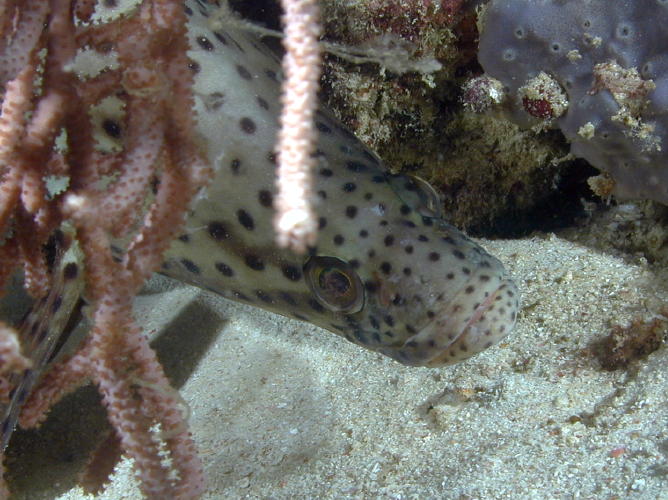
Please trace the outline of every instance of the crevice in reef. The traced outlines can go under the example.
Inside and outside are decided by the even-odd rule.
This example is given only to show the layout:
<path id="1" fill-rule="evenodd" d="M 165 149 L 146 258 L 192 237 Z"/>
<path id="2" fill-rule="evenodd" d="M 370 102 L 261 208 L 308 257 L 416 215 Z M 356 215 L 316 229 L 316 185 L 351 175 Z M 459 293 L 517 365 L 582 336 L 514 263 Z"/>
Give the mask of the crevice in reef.
<path id="1" fill-rule="evenodd" d="M 587 217 L 587 204 L 594 204 L 599 210 L 606 210 L 606 203 L 593 194 L 587 183 L 587 179 L 599 172 L 583 160 L 575 160 L 567 163 L 554 174 L 554 186 L 545 197 L 537 199 L 535 204 L 526 208 L 517 208 L 518 204 L 511 199 L 507 204 L 509 208 L 488 221 L 477 222 L 467 227 L 467 231 L 471 236 L 490 238 L 519 238 L 527 236 L 536 231 L 551 232 L 574 226 Z M 509 196 L 514 197 L 512 191 Z"/>

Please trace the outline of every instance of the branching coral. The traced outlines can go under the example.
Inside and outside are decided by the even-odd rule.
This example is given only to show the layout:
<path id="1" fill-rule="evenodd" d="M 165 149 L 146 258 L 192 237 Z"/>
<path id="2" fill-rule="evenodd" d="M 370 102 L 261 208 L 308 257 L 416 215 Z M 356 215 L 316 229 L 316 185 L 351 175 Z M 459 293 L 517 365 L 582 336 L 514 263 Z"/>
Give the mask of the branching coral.
<path id="1" fill-rule="evenodd" d="M 43 250 L 50 236 L 66 219 L 73 223 L 86 268 L 86 295 L 91 304 L 94 327 L 81 349 L 67 361 L 55 367 L 32 395 L 21 416 L 24 426 L 38 425 L 47 409 L 68 390 L 90 377 L 98 385 L 123 450 L 133 457 L 147 497 L 194 497 L 203 491 L 203 473 L 176 398 L 152 349 L 132 318 L 131 300 L 147 277 L 159 264 L 163 253 L 181 225 L 186 207 L 210 174 L 196 143 L 192 110 L 191 75 L 188 69 L 185 18 L 181 2 L 174 0 L 142 1 L 133 13 L 104 24 L 90 23 L 96 1 L 53 0 L 37 2 L 6 1 L 0 17 L 3 100 L 0 127 L 0 232 L 3 236 L 0 252 L 2 287 L 15 267 L 22 265 L 30 294 L 44 298 L 53 284 L 53 274 Z M 112 94 L 123 100 L 125 128 L 122 151 L 106 155 L 96 151 L 89 108 Z M 116 54 L 119 66 L 83 79 L 68 69 L 82 46 Z M 68 177 L 69 188 L 51 197 L 46 186 L 48 176 Z M 112 257 L 111 237 L 125 237 L 129 242 L 119 260 Z M 3 338 L 11 344 L 13 332 L 3 329 Z M 55 146 L 59 136 L 66 143 L 62 149 Z M 145 199 L 153 199 L 147 210 L 142 209 Z"/>

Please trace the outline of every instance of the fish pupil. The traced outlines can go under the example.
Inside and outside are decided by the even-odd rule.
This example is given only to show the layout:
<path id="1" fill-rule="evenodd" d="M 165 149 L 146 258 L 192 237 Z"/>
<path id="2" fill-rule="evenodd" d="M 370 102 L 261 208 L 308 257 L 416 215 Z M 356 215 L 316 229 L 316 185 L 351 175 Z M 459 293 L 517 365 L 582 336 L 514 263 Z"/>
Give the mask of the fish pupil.
<path id="1" fill-rule="evenodd" d="M 342 273 L 338 270 L 329 268 L 324 270 L 320 275 L 319 280 L 319 286 L 324 290 L 335 295 L 340 296 L 346 295 L 350 289 L 350 280 Z"/>

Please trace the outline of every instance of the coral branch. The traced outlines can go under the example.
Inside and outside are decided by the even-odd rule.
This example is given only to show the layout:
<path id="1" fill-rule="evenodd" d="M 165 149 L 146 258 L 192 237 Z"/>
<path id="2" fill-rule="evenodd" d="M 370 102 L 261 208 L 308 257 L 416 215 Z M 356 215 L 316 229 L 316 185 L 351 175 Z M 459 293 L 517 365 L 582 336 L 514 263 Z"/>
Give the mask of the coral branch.
<path id="1" fill-rule="evenodd" d="M 320 73 L 320 50 L 318 42 L 320 31 L 317 0 L 283 0 L 285 32 L 284 46 L 287 50 L 282 62 L 286 79 L 283 86 L 281 124 L 277 148 L 279 165 L 278 194 L 276 201 L 277 214 L 274 221 L 279 246 L 289 247 L 297 252 L 305 252 L 306 246 L 315 244 L 318 222 L 311 205 L 312 189 L 312 172 L 316 161 L 314 153 L 317 136 L 313 118 L 317 104 L 317 95 Z"/>
<path id="2" fill-rule="evenodd" d="M 90 0 L 55 0 L 39 2 L 6 2 L 0 12 L 0 27 L 7 36 L 0 43 L 0 82 L 5 87 L 0 118 L 0 278 L 2 288 L 13 269 L 23 264 L 27 285 L 34 296 L 58 293 L 55 277 L 72 273 L 47 256 L 46 242 L 65 219 L 74 225 L 76 243 L 83 253 L 86 290 L 94 324 L 90 335 L 70 358 L 53 366 L 27 400 L 19 420 L 24 427 L 39 425 L 49 408 L 62 396 L 90 378 L 98 385 L 122 450 L 133 458 L 144 494 L 151 498 L 195 498 L 203 492 L 203 475 L 178 394 L 171 387 L 153 350 L 132 317 L 132 300 L 147 277 L 160 265 L 162 254 L 180 230 L 189 202 L 210 177 L 210 170 L 197 146 L 193 113 L 192 78 L 187 62 L 188 46 L 182 2 L 175 0 L 143 0 L 132 13 L 103 23 L 90 24 L 97 2 Z M 121 99 L 125 123 L 121 151 L 102 155 L 97 149 L 89 110 L 104 98 L 113 95 Z M 69 69 L 79 50 L 86 46 L 103 47 L 116 53 L 119 64 L 85 80 Z M 0 373 L 16 371 L 21 353 L 8 344 L 0 366 Z M 69 177 L 69 185 L 61 194 L 49 194 L 45 178 L 51 174 Z M 129 241 L 120 259 L 112 255 L 111 240 L 118 235 Z M 67 144 L 56 148 L 56 139 L 61 133 Z M 0 389 L 5 396 L 13 389 L 8 383 Z M 106 189 L 99 181 L 107 179 Z"/>

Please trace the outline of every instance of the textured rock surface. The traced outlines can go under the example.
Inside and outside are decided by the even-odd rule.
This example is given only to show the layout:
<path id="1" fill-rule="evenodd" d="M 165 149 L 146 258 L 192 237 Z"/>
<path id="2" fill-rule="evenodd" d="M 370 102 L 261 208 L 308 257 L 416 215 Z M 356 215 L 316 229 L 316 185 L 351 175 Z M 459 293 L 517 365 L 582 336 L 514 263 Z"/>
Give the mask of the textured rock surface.
<path id="1" fill-rule="evenodd" d="M 518 96 L 518 91 L 543 72 L 555 79 L 568 96 L 567 112 L 553 121 L 571 143 L 571 152 L 610 174 L 615 181 L 613 194 L 626 198 L 648 198 L 668 204 L 668 0 L 609 1 L 605 0 L 577 1 L 493 0 L 486 6 L 479 48 L 479 59 L 487 74 L 498 79 L 507 87 L 512 107 L 512 116 L 518 123 L 531 124 L 536 122 L 527 111 L 536 111 L 536 102 L 530 106 Z"/>
<path id="2" fill-rule="evenodd" d="M 348 1 L 328 0 L 323 3 L 323 17 L 327 39 L 350 47 L 365 48 L 385 33 L 416 57 L 435 56 L 442 65 L 441 70 L 430 74 L 409 72 L 399 75 L 376 64 L 357 64 L 332 56 L 326 58 L 323 86 L 325 101 L 351 130 L 376 151 L 393 170 L 414 173 L 428 180 L 444 193 L 445 207 L 448 219 L 459 227 L 465 227 L 479 234 L 510 234 L 501 225 L 510 217 L 521 221 L 537 218 L 536 207 L 552 196 L 560 200 L 547 211 L 552 212 L 573 203 L 564 200 L 560 179 L 570 165 L 557 161 L 568 152 L 568 147 L 559 133 L 536 134 L 520 130 L 506 118 L 474 113 L 463 109 L 460 100 L 462 83 L 481 71 L 475 59 L 477 33 L 473 11 L 463 9 L 450 16 L 447 7 L 457 2 L 388 0 Z"/>

